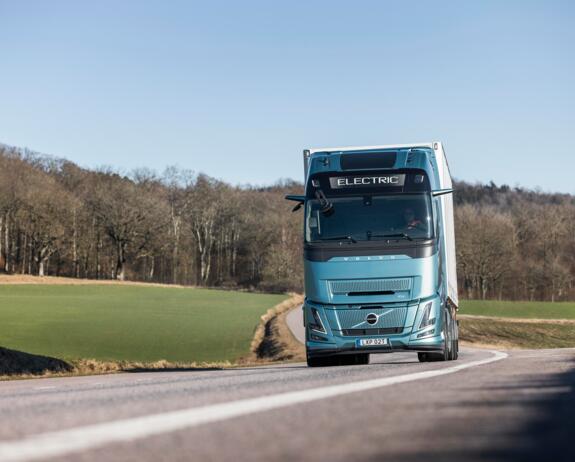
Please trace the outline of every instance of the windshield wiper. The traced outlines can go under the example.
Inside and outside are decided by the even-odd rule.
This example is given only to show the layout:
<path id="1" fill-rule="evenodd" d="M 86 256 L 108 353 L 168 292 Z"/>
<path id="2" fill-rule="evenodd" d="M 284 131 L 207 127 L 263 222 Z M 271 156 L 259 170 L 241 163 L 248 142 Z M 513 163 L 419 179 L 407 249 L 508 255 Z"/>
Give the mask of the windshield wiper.
<path id="1" fill-rule="evenodd" d="M 386 234 L 382 235 L 378 234 L 372 234 L 371 237 L 390 238 L 399 237 L 411 241 L 415 240 L 412 237 L 405 233 L 396 233 L 392 234 Z"/>
<path id="2" fill-rule="evenodd" d="M 343 236 L 339 236 L 322 238 L 320 239 L 321 241 L 332 240 L 340 240 L 338 241 L 348 240 L 353 243 L 354 243 L 358 242 L 350 235 L 345 235 Z"/>

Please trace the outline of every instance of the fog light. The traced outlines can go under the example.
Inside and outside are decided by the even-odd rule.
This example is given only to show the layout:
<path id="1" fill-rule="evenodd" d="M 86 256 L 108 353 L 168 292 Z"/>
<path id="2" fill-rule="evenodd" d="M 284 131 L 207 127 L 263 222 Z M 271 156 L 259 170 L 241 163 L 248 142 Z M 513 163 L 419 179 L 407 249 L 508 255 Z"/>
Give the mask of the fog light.
<path id="1" fill-rule="evenodd" d="M 327 338 L 317 335 L 312 333 L 311 335 L 310 333 L 310 339 L 316 341 L 320 341 L 324 342 L 327 341 Z"/>

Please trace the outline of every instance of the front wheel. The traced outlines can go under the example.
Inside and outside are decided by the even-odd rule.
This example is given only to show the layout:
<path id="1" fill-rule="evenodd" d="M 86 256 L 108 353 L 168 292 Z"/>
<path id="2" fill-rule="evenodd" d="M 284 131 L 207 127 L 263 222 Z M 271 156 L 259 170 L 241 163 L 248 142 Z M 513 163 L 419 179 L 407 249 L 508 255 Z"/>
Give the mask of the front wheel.
<path id="1" fill-rule="evenodd" d="M 360 365 L 365 365 L 369 364 L 370 358 L 370 354 L 365 353 L 359 354 L 354 354 L 338 356 L 323 356 L 315 357 L 311 356 L 307 352 L 306 357 L 308 367 L 326 367 L 337 366 Z"/>
<path id="2" fill-rule="evenodd" d="M 457 360 L 458 358 L 458 336 L 457 321 L 453 320 L 452 319 L 451 328 L 451 348 L 449 356 L 449 360 Z"/>
<path id="3" fill-rule="evenodd" d="M 308 356 L 307 357 L 307 366 L 310 367 L 328 367 L 336 365 L 335 358 L 331 356 L 312 357 Z"/>
<path id="4" fill-rule="evenodd" d="M 444 342 L 444 347 L 442 351 L 435 353 L 426 353 L 427 361 L 448 361 L 452 359 L 453 351 L 453 344 L 452 327 L 450 324 L 448 327 L 448 316 L 446 311 L 443 320 L 442 331 Z"/>
<path id="5" fill-rule="evenodd" d="M 418 352 L 418 358 L 419 362 L 429 362 L 430 360 L 428 356 L 428 353 L 422 352 Z"/>
<path id="6" fill-rule="evenodd" d="M 342 356 L 338 359 L 340 359 L 340 365 L 365 365 L 369 364 L 370 358 L 370 354 L 363 353 L 361 354 L 355 354 Z"/>

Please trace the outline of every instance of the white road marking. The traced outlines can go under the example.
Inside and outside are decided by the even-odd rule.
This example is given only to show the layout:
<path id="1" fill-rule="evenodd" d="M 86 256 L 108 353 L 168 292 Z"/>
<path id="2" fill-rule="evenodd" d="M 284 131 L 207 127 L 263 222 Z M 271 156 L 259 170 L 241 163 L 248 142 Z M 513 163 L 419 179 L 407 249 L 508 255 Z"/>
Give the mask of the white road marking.
<path id="1" fill-rule="evenodd" d="M 469 368 L 483 365 L 504 359 L 509 355 L 498 351 L 491 351 L 492 356 L 484 359 L 436 370 L 425 371 L 396 376 L 329 386 L 229 402 L 182 410 L 115 421 L 30 436 L 20 440 L 0 442 L 0 462 L 20 462 L 60 456 L 67 454 L 91 449 L 113 443 L 123 442 L 171 432 L 199 425 L 227 420 L 232 418 L 289 406 L 383 387 L 408 382 L 432 378 L 454 373 Z"/>
<path id="2" fill-rule="evenodd" d="M 58 388 L 55 386 L 42 386 L 40 387 L 36 387 L 33 389 L 38 390 L 52 390 Z"/>

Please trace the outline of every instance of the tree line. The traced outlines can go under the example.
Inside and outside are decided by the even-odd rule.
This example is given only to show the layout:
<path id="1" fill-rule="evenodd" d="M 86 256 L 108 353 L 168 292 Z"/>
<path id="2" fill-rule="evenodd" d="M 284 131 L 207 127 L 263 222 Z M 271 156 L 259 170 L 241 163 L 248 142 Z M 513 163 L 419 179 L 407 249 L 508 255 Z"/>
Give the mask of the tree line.
<path id="1" fill-rule="evenodd" d="M 108 168 L 88 170 L 68 161 L 0 144 L 0 271 L 16 274 L 53 275 L 95 279 L 120 279 L 269 291 L 302 290 L 302 213 L 291 213 L 292 205 L 283 199 L 283 195 L 302 193 L 303 184 L 287 180 L 265 188 L 233 186 L 205 175 L 174 167 L 168 168 L 160 174 L 143 168 L 124 175 Z M 575 300 L 575 197 L 565 194 L 549 194 L 504 186 L 457 183 L 454 197 L 459 281 L 461 296 L 471 298 Z"/>

